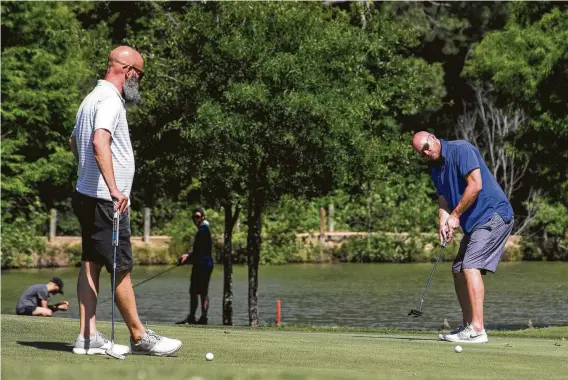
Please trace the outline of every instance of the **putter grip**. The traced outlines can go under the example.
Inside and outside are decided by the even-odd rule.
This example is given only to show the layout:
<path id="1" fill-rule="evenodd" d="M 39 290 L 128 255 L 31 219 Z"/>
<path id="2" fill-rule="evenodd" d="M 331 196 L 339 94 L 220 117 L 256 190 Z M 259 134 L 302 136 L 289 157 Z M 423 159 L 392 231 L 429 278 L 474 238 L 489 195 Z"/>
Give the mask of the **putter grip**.
<path id="1" fill-rule="evenodd" d="M 113 246 L 118 246 L 118 242 L 119 224 L 119 219 L 120 219 L 118 211 L 115 211 L 113 215 L 113 231 L 112 242 Z"/>

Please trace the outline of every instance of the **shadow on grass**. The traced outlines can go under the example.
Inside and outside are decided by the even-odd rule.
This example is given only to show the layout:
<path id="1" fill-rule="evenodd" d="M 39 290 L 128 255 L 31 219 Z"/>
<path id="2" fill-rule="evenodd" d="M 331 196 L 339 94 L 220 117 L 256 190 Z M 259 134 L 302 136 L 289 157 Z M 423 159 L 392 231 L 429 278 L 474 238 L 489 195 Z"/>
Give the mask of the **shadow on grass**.
<path id="1" fill-rule="evenodd" d="M 419 341 L 439 341 L 439 339 L 433 338 L 408 337 L 392 336 L 384 336 L 362 335 L 354 335 L 354 337 L 359 338 L 372 338 L 377 339 L 394 340 L 398 339 L 398 340 Z"/>
<path id="2" fill-rule="evenodd" d="M 70 352 L 72 349 L 73 345 L 63 342 L 56 342 L 34 341 L 17 341 L 18 344 L 25 346 L 34 347 L 38 349 L 55 351 L 59 351 Z"/>

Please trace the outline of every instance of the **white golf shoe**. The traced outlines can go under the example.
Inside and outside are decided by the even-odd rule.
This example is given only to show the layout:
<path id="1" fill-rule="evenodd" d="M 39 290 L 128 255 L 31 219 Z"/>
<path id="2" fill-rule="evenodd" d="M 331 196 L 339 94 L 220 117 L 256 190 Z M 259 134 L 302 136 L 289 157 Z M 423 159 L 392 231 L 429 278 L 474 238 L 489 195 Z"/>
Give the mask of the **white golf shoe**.
<path id="1" fill-rule="evenodd" d="M 73 348 L 73 353 L 81 355 L 104 355 L 107 350 L 111 347 L 111 341 L 108 339 L 101 333 L 98 330 L 94 335 L 87 339 L 83 338 L 82 336 L 78 336 L 76 340 L 75 344 Z M 121 355 L 125 355 L 130 353 L 130 347 L 126 346 L 127 345 L 114 344 L 113 348 L 113 352 Z"/>
<path id="2" fill-rule="evenodd" d="M 482 331 L 476 331 L 472 325 L 467 325 L 464 329 L 459 332 L 455 334 L 450 334 L 446 335 L 444 340 L 451 342 L 458 343 L 474 343 L 472 344 L 481 343 L 488 343 L 488 337 L 484 328 Z"/>

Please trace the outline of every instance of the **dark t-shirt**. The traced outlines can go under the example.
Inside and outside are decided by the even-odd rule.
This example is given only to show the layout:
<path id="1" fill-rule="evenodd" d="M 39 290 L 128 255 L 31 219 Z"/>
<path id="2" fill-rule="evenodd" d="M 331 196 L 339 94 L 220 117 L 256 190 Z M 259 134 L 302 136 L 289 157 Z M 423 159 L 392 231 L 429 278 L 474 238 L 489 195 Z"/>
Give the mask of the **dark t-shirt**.
<path id="1" fill-rule="evenodd" d="M 44 284 L 36 284 L 31 286 L 23 292 L 17 304 L 16 310 L 19 312 L 24 312 L 25 307 L 35 307 L 40 306 L 41 300 L 49 300 L 49 294 L 47 286 Z"/>
<path id="2" fill-rule="evenodd" d="M 495 178 L 486 165 L 478 149 L 468 142 L 464 140 L 446 141 L 441 139 L 442 149 L 441 153 L 442 159 L 440 163 L 432 168 L 431 176 L 436 187 L 438 195 L 443 195 L 446 200 L 451 211 L 456 208 L 462 197 L 467 185 L 466 175 L 475 169 L 480 169 L 482 180 L 482 189 L 475 201 L 460 218 L 460 223 L 465 233 L 469 233 L 478 226 L 488 222 L 496 211 L 506 223 L 513 219 L 513 210 L 505 194 Z"/>
<path id="3" fill-rule="evenodd" d="M 193 251 L 191 256 L 191 260 L 194 266 L 199 266 L 197 267 L 212 269 L 213 265 L 212 254 L 212 240 L 211 233 L 209 227 L 205 224 L 201 224 L 198 228 L 197 234 L 196 234 L 193 246 Z"/>

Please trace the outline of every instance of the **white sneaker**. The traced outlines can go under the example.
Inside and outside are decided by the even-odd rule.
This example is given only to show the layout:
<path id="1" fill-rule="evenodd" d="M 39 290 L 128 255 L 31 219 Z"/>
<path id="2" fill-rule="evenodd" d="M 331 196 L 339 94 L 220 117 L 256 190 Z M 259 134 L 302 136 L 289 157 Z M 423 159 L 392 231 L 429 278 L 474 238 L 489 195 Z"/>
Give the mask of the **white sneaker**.
<path id="1" fill-rule="evenodd" d="M 142 339 L 138 342 L 135 342 L 131 337 L 131 350 L 132 354 L 161 356 L 168 356 L 173 354 L 181 348 L 182 344 L 180 340 L 164 337 L 157 334 L 151 330 L 146 330 L 146 332 Z"/>
<path id="2" fill-rule="evenodd" d="M 460 325 L 457 329 L 454 330 L 449 333 L 443 333 L 439 334 L 439 339 L 442 340 L 447 340 L 446 337 L 450 335 L 454 335 L 460 332 L 465 329 L 465 327 L 464 325 Z"/>
<path id="3" fill-rule="evenodd" d="M 474 329 L 472 325 L 467 325 L 464 329 L 456 334 L 451 334 L 446 336 L 445 339 L 446 341 L 458 343 L 487 343 L 488 341 L 487 333 L 484 329 L 479 332 Z"/>
<path id="4" fill-rule="evenodd" d="M 87 339 L 83 338 L 82 336 L 78 336 L 73 349 L 73 353 L 81 355 L 104 355 L 107 349 L 111 348 L 111 342 L 101 333 L 97 331 L 94 335 Z M 118 344 L 114 344 L 113 351 L 120 355 L 124 355 L 130 353 L 130 347 L 123 345 Z"/>

